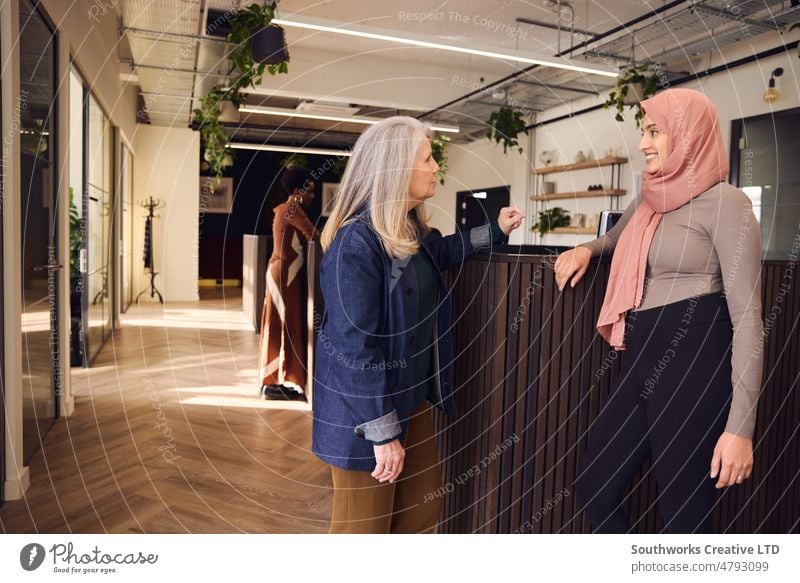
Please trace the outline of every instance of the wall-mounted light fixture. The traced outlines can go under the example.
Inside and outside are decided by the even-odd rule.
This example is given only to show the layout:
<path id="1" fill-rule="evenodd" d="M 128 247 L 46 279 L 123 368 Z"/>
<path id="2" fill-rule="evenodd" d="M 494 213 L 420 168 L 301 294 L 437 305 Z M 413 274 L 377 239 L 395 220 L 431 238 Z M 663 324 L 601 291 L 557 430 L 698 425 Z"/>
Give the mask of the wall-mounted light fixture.
<path id="1" fill-rule="evenodd" d="M 767 103 L 772 104 L 780 98 L 780 93 L 775 87 L 775 78 L 780 77 L 783 73 L 783 68 L 779 67 L 772 71 L 768 84 L 768 88 L 763 95 L 763 100 Z"/>

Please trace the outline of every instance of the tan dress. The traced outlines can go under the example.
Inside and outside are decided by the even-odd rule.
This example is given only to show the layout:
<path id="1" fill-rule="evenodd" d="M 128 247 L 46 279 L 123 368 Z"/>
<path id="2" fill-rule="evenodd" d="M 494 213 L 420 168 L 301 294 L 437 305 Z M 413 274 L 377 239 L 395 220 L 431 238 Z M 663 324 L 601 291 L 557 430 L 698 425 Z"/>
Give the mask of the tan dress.
<path id="1" fill-rule="evenodd" d="M 274 248 L 266 271 L 266 291 L 263 308 L 260 343 L 259 372 L 261 384 L 280 384 L 304 392 L 307 377 L 306 364 L 306 295 L 304 271 L 304 242 L 319 237 L 319 233 L 306 215 L 301 205 L 290 200 L 274 208 L 273 234 Z"/>

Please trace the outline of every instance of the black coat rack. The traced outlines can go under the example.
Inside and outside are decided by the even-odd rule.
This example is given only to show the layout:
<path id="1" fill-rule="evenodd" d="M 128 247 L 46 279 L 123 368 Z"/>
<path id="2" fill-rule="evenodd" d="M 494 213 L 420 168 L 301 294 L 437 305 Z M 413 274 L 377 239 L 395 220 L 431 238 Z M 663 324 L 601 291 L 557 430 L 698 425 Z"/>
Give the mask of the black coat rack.
<path id="1" fill-rule="evenodd" d="M 138 303 L 140 297 L 149 291 L 151 299 L 157 295 L 161 304 L 164 303 L 162 295 L 157 288 L 155 284 L 155 278 L 158 273 L 154 271 L 153 250 L 153 220 L 161 216 L 154 213 L 167 205 L 158 199 L 154 199 L 151 195 L 147 201 L 139 201 L 139 206 L 148 210 L 148 214 L 146 215 L 143 256 L 145 269 L 149 269 L 148 274 L 150 278 L 150 282 L 149 287 L 141 291 L 136 298 L 136 303 Z"/>

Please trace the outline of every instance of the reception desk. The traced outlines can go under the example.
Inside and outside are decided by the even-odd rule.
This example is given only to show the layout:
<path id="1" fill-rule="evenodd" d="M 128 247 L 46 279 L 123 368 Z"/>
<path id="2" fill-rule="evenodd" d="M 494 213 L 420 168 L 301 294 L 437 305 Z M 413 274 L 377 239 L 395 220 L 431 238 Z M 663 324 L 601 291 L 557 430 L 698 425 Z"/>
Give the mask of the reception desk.
<path id="1" fill-rule="evenodd" d="M 456 359 L 454 368 L 458 417 L 454 419 L 435 413 L 443 475 L 443 511 L 440 533 L 589 533 L 588 521 L 578 510 L 572 483 L 586 446 L 588 429 L 606 400 L 625 353 L 614 353 L 596 333 L 595 324 L 604 294 L 609 268 L 608 260 L 595 261 L 578 287 L 558 292 L 551 267 L 556 255 L 541 254 L 542 249 L 503 247 L 499 253 L 477 255 L 446 275 L 454 301 L 453 336 Z M 797 532 L 800 513 L 800 402 L 797 391 L 800 357 L 800 294 L 794 284 L 792 266 L 785 261 L 764 261 L 762 276 L 762 300 L 767 332 L 764 385 L 759 405 L 755 439 L 755 465 L 752 479 L 723 493 L 714 515 L 717 530 L 738 533 Z M 647 464 L 635 478 L 625 508 L 640 533 L 658 533 L 664 524 L 657 510 L 657 486 Z"/>

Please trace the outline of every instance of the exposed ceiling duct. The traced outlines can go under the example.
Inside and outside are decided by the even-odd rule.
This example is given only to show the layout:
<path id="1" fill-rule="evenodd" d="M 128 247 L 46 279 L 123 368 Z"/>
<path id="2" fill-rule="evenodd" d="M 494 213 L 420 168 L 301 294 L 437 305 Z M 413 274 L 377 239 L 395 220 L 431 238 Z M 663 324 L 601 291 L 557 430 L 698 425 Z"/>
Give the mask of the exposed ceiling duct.
<path id="1" fill-rule="evenodd" d="M 751 36 L 782 29 L 800 17 L 800 9 L 785 0 L 742 0 L 734 5 L 726 0 L 669 1 L 653 9 L 640 4 L 626 23 L 596 20 L 589 21 L 589 4 L 576 0 L 572 3 L 544 0 L 516 7 L 504 7 L 502 18 L 516 25 L 543 32 L 535 37 L 552 37 L 551 54 L 594 65 L 626 66 L 631 63 L 660 62 L 669 81 L 685 75 L 693 57 L 717 51 Z M 236 0 L 120 0 L 122 25 L 130 51 L 132 70 L 140 82 L 143 114 L 151 124 L 189 127 L 199 98 L 227 78 L 229 47 L 224 38 L 229 24 L 222 14 L 248 2 Z M 599 95 L 613 87 L 614 79 L 532 65 L 484 86 L 483 81 L 458 97 L 429 111 L 380 106 L 378 101 L 350 99 L 333 91 L 329 100 L 301 92 L 279 94 L 264 90 L 248 95 L 248 105 L 291 110 L 333 117 L 415 115 L 427 121 L 462 128 L 453 139 L 462 142 L 485 136 L 485 119 L 504 102 L 535 113 L 591 95 Z M 260 134 L 282 140 L 295 133 L 300 141 L 312 140 L 323 148 L 328 137 L 339 145 L 355 139 L 362 128 L 311 119 L 295 118 L 281 121 L 265 116 L 235 115 L 228 127 L 232 137 L 255 136 L 259 125 L 265 129 Z M 353 4 L 321 3 L 305 10 L 311 15 L 330 18 L 335 15 L 347 23 L 356 15 L 373 16 L 386 11 L 383 2 L 358 10 Z M 308 43 L 325 51 L 332 41 L 307 33 L 292 48 L 303 49 Z M 457 25 L 435 32 L 427 31 L 431 40 L 464 34 Z M 348 47 L 357 54 L 360 49 L 349 42 L 335 45 L 338 52 L 333 62 L 345 62 Z M 467 0 L 458 9 L 477 12 L 485 3 Z M 416 66 L 413 62 L 386 60 L 394 71 Z M 570 35 L 569 48 L 561 50 L 561 32 Z M 388 26 L 387 33 L 396 34 L 407 25 Z M 294 10 L 299 3 L 285 1 L 281 7 Z M 576 31 L 575 22 L 580 22 L 582 30 Z M 392 50 L 381 53 L 391 58 Z"/>
<path id="2" fill-rule="evenodd" d="M 142 113 L 152 124 L 185 127 L 190 124 L 195 74 L 199 41 L 197 37 L 201 29 L 202 9 L 202 0 L 126 0 L 121 3 L 122 25 L 126 35 L 132 59 L 131 65 L 139 80 L 144 107 Z"/>

